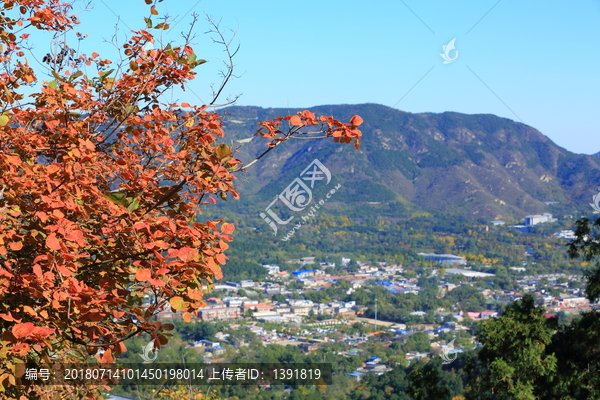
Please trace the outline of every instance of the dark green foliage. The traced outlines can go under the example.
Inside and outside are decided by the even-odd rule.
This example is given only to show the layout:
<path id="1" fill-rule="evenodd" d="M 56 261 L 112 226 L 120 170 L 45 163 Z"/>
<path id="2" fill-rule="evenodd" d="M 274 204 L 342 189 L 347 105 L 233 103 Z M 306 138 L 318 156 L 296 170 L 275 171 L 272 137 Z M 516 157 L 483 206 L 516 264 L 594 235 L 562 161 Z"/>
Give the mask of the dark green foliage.
<path id="1" fill-rule="evenodd" d="M 587 261 L 600 257 L 600 217 L 593 222 L 585 218 L 576 221 L 576 231 L 575 229 L 576 240 L 569 243 L 568 250 L 569 257 L 575 258 L 581 256 Z M 600 298 L 600 263 L 597 262 L 595 267 L 587 269 L 584 276 L 587 280 L 586 292 L 586 296 L 591 303 Z"/>
<path id="2" fill-rule="evenodd" d="M 430 341 L 427 333 L 420 332 L 410 335 L 406 343 L 402 346 L 405 353 L 412 351 L 425 352 L 430 352 Z"/>
<path id="3" fill-rule="evenodd" d="M 542 381 L 539 386 L 539 390 L 542 399 L 574 399 L 578 400 L 591 399 L 600 399 L 600 316 L 597 312 L 583 313 L 581 318 L 575 319 L 572 324 L 562 327 L 553 337 L 552 343 L 546 349 L 546 354 L 554 354 L 557 359 L 557 370 L 554 375 Z"/>
<path id="4" fill-rule="evenodd" d="M 398 152 L 393 150 L 380 149 L 375 152 L 370 153 L 368 156 L 369 160 L 376 169 L 387 170 L 400 170 L 407 178 L 412 179 L 416 178 L 422 174 L 420 169 L 414 161 L 407 157 L 398 157 Z"/>
<path id="5" fill-rule="evenodd" d="M 484 311 L 486 308 L 486 302 L 484 297 L 477 288 L 469 285 L 465 285 L 453 289 L 445 296 L 445 300 L 451 304 L 458 303 L 461 310 L 470 312 L 479 311 Z"/>
<path id="6" fill-rule="evenodd" d="M 237 281 L 247 279 L 260 280 L 268 275 L 267 270 L 254 261 L 242 260 L 236 257 L 232 257 L 222 268 L 224 278 L 228 281 Z"/>
<path id="7" fill-rule="evenodd" d="M 480 399 L 484 398 L 502 400 L 516 399 L 521 400 L 532 400 L 536 398 L 536 389 L 542 379 L 547 379 L 555 373 L 557 360 L 553 354 L 546 354 L 546 348 L 551 343 L 552 327 L 543 316 L 544 309 L 535 307 L 533 296 L 526 294 L 522 299 L 508 306 L 501 317 L 481 323 L 478 335 L 479 341 L 483 344 L 483 348 L 479 352 L 477 361 L 473 360 L 467 368 L 469 376 L 469 388 L 467 392 L 467 399 Z"/>
<path id="8" fill-rule="evenodd" d="M 205 339 L 211 340 L 215 340 L 214 336 L 218 331 L 214 324 L 212 323 L 201 321 L 197 321 L 188 323 L 184 322 L 176 322 L 176 329 L 177 331 L 185 341 L 197 341 Z"/>
<path id="9" fill-rule="evenodd" d="M 440 385 L 440 377 L 441 369 L 438 364 L 429 363 L 429 364 L 415 368 L 409 375 L 409 384 L 406 392 L 415 400 L 427 400 L 431 399 L 446 400 L 450 400 L 450 391 L 447 387 Z"/>

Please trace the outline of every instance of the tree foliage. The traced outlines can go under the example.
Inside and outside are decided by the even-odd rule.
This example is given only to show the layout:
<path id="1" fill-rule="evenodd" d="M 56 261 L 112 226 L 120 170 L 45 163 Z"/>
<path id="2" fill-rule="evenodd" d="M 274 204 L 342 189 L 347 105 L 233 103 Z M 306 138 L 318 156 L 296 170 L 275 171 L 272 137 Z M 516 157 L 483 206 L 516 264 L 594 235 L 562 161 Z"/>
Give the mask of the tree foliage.
<path id="1" fill-rule="evenodd" d="M 600 256 L 600 217 L 594 221 L 590 221 L 586 217 L 576 221 L 576 228 L 575 233 L 576 239 L 569 243 L 568 250 L 569 257 L 575 258 L 581 256 L 587 261 L 591 261 L 596 257 Z M 600 298 L 600 262 L 596 261 L 596 266 L 585 271 L 584 277 L 587 279 L 587 283 L 585 292 L 587 297 L 590 302 L 594 302 Z"/>
<path id="2" fill-rule="evenodd" d="M 545 310 L 535 307 L 533 296 L 527 294 L 520 300 L 509 305 L 501 317 L 483 322 L 480 327 L 478 339 L 483 345 L 478 355 L 479 363 L 473 363 L 469 366 L 470 376 L 470 389 L 467 394 L 467 399 L 512 399 L 531 400 L 536 399 L 536 392 L 537 384 L 543 379 L 555 373 L 557 361 L 555 355 L 546 353 L 546 347 L 551 343 L 552 331 L 543 314 Z"/>
<path id="3" fill-rule="evenodd" d="M 166 101 L 163 95 L 175 87 L 184 87 L 197 73 L 193 70 L 205 62 L 197 57 L 186 33 L 182 45 L 160 45 L 157 34 L 169 28 L 167 22 L 153 25 L 152 18 L 159 13 L 153 3 L 145 29 L 133 31 L 122 47 L 118 65 L 94 52 L 89 55 L 76 52 L 67 39 L 78 22 L 71 4 L 52 0 L 0 1 L 0 63 L 2 67 L 0 88 L 0 390 L 11 399 L 34 388 L 15 389 L 15 364 L 28 360 L 46 360 L 69 352 L 69 360 L 84 360 L 89 354 L 106 363 L 126 350 L 124 340 L 142 332 L 150 333 L 157 347 L 165 344 L 172 325 L 154 321 L 154 316 L 162 310 L 182 312 L 188 322 L 193 312 L 204 305 L 203 295 L 220 276 L 235 226 L 220 219 L 198 222 L 203 207 L 231 197 L 240 198 L 235 188 L 235 174 L 243 170 L 232 149 L 220 142 L 225 134 L 220 116 L 211 110 L 231 73 L 230 69 L 210 104 L 196 105 Z M 261 123 L 257 134 L 267 138 L 269 147 L 259 158 L 290 137 L 318 133 L 337 142 L 360 144 L 359 115 L 347 123 L 306 112 Z M 49 81 L 40 80 L 25 56 L 27 37 L 38 30 L 56 33 L 58 52 L 44 57 L 51 77 Z M 145 50 L 148 42 L 158 49 Z"/>

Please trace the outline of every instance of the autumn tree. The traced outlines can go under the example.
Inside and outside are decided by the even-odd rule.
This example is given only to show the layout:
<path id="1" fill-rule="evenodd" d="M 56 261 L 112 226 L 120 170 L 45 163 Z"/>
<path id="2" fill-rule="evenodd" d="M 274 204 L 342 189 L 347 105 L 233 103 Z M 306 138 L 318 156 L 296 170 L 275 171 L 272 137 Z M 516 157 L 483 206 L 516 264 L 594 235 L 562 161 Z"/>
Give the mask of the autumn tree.
<path id="1" fill-rule="evenodd" d="M 235 156 L 235 150 L 220 142 L 224 136 L 223 121 L 213 109 L 232 71 L 228 69 L 209 104 L 195 105 L 166 101 L 164 94 L 178 87 L 183 88 L 196 75 L 195 69 L 206 61 L 198 58 L 191 44 L 192 32 L 184 34 L 180 45 L 160 43 L 159 34 L 169 29 L 168 20 L 156 24 L 158 1 L 145 0 L 151 7 L 144 29 L 133 31 L 121 48 L 121 60 L 116 64 L 96 53 L 76 52 L 71 42 L 86 36 L 73 30 L 79 22 L 71 4 L 52 0 L 0 0 L 0 278 L 0 397 L 16 399 L 41 398 L 38 388 L 16 386 L 23 371 L 16 367 L 27 360 L 49 361 L 56 358 L 75 361 L 94 355 L 98 362 L 109 362 L 126 350 L 125 340 L 141 333 L 149 333 L 158 347 L 167 343 L 170 324 L 155 322 L 153 317 L 162 310 L 180 311 L 187 322 L 196 309 L 204 306 L 203 296 L 220 273 L 235 226 L 222 220 L 201 220 L 202 208 L 239 195 L 235 188 L 235 174 L 245 168 Z M 301 135 L 311 137 L 333 137 L 336 142 L 360 144 L 362 118 L 355 116 L 347 123 L 306 112 L 261 123 L 257 134 L 268 139 L 268 147 L 259 159 L 288 139 Z M 56 33 L 58 51 L 43 58 L 49 79 L 43 80 L 30 64 L 27 37 L 41 31 Z M 215 25 L 217 38 L 232 57 L 228 43 Z"/>

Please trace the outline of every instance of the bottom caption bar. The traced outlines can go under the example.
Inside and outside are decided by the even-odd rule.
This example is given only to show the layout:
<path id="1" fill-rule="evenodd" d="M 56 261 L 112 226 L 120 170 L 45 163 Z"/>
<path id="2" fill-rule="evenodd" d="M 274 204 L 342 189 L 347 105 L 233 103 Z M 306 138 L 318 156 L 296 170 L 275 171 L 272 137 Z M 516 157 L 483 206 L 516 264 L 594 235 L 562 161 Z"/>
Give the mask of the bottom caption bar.
<path id="1" fill-rule="evenodd" d="M 17 369 L 20 383 L 24 385 L 72 385 L 76 386 L 87 385 L 166 385 L 184 383 L 190 385 L 265 385 L 263 384 L 296 386 L 317 385 L 332 385 L 332 365 L 327 363 L 303 363 L 267 364 L 259 363 L 237 364 L 195 364 L 153 363 L 77 364 L 53 363 L 51 364 L 31 365 L 21 364 Z"/>

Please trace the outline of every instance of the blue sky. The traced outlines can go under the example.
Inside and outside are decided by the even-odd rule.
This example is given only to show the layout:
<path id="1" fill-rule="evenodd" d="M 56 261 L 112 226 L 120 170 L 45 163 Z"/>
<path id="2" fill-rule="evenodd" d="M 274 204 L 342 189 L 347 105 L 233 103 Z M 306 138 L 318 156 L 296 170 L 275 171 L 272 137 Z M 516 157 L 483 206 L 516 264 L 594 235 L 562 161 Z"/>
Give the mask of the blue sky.
<path id="1" fill-rule="evenodd" d="M 295 2 L 263 0 L 203 0 L 197 1 L 166 0 L 156 8 L 176 19 L 163 41 L 177 40 L 179 32 L 188 28 L 192 11 L 202 15 L 196 29 L 196 54 L 210 62 L 198 68 L 198 78 L 189 84 L 187 92 L 172 94 L 179 101 L 202 103 L 210 99 L 210 85 L 218 82 L 224 54 L 219 46 L 212 43 L 204 12 L 221 21 L 221 28 L 237 30 L 233 44 L 242 46 L 236 58 L 236 78 L 226 88 L 226 95 L 242 94 L 236 104 L 269 107 L 308 107 L 325 104 L 377 103 L 411 112 L 434 112 L 491 113 L 535 127 L 559 145 L 574 152 L 590 154 L 600 151 L 600 0 L 581 0 L 570 2 L 559 0 L 501 0 L 453 1 L 381 0 L 373 2 L 328 0 Z M 77 30 L 91 35 L 81 47 L 87 52 L 96 51 L 108 57 L 113 51 L 101 39 L 110 39 L 119 16 L 122 39 L 129 29 L 141 28 L 149 7 L 141 0 L 104 0 L 94 2 L 94 10 L 80 14 L 83 25 Z M 457 48 L 448 54 L 455 61 L 443 65 L 442 48 L 453 39 Z"/>

